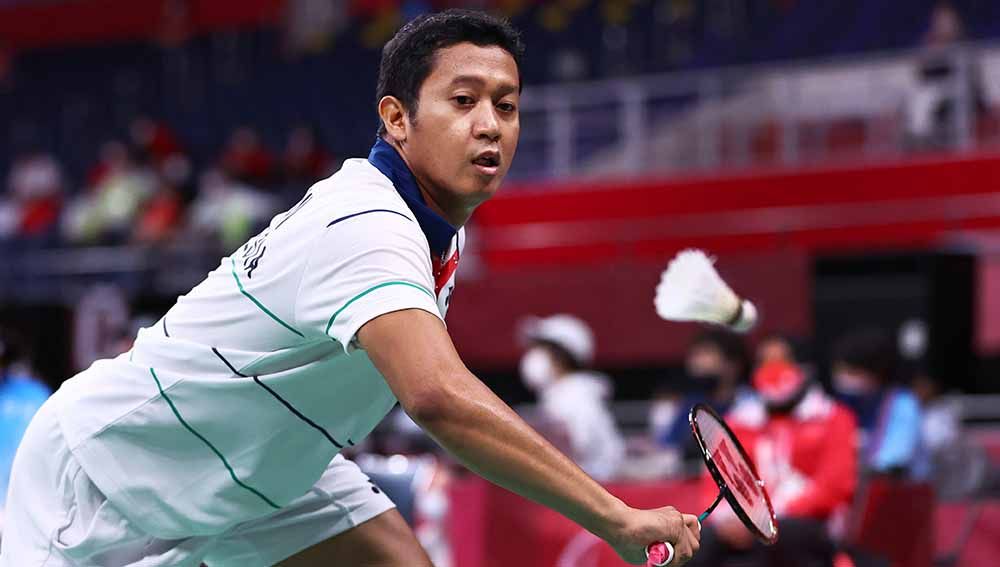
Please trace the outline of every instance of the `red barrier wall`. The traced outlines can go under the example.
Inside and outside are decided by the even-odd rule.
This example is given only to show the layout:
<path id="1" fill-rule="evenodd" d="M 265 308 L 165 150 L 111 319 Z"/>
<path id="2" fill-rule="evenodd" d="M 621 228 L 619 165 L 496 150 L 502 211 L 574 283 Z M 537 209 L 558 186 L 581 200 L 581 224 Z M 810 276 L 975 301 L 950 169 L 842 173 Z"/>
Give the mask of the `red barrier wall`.
<path id="1" fill-rule="evenodd" d="M 513 185 L 476 213 L 486 263 L 495 268 L 516 267 L 531 264 L 599 262 L 622 254 L 645 258 L 660 256 L 691 245 L 719 251 L 748 251 L 790 248 L 812 251 L 878 248 L 925 248 L 943 242 L 963 231 L 1000 228 L 1000 155 L 980 155 L 966 158 L 916 161 L 860 167 L 819 169 L 677 180 L 613 181 L 549 185 L 544 192 L 535 187 Z"/>

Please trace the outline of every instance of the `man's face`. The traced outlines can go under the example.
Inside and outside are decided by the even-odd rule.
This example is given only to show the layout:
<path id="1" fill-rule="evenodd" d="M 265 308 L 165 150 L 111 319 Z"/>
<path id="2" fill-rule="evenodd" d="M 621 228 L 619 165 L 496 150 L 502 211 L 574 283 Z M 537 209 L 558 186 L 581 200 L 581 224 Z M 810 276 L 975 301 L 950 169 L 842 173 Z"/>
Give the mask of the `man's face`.
<path id="1" fill-rule="evenodd" d="M 770 362 L 779 361 L 795 363 L 794 355 L 790 345 L 782 339 L 767 339 L 760 344 L 757 350 L 757 364 L 762 365 Z"/>
<path id="2" fill-rule="evenodd" d="M 489 198 L 497 191 L 513 160 L 519 136 L 519 85 L 518 70 L 514 60 L 508 52 L 497 46 L 480 47 L 470 43 L 461 43 L 437 51 L 431 72 L 420 88 L 418 109 L 408 116 L 404 146 L 408 164 L 422 187 L 445 209 L 459 207 L 469 211 Z"/>
<path id="3" fill-rule="evenodd" d="M 725 382 L 729 381 L 732 377 L 733 369 L 720 350 L 710 345 L 699 345 L 692 348 L 687 355 L 686 366 L 689 375 L 694 378 L 709 377 L 716 377 Z"/>

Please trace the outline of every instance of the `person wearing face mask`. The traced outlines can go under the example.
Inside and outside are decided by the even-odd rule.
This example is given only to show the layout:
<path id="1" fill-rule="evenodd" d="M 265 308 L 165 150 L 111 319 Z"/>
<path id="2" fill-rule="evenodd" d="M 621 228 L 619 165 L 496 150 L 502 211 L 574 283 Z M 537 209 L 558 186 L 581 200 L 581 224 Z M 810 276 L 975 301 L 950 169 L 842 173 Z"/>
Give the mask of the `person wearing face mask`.
<path id="1" fill-rule="evenodd" d="M 921 432 L 922 413 L 918 400 L 911 390 L 895 383 L 895 351 L 889 335 L 877 329 L 865 329 L 846 335 L 836 343 L 832 360 L 832 385 L 836 397 L 851 409 L 855 415 L 862 431 L 862 465 L 873 472 L 891 474 L 917 479 L 923 478 L 929 470 L 926 454 L 922 447 Z"/>
<path id="2" fill-rule="evenodd" d="M 723 416 L 738 401 L 754 395 L 743 383 L 749 366 L 747 350 L 742 339 L 734 333 L 719 329 L 709 329 L 694 339 L 688 350 L 685 362 L 685 376 L 678 396 L 675 390 L 658 394 L 651 407 L 650 420 L 652 434 L 656 444 L 669 450 L 676 450 L 685 461 L 699 467 L 700 455 L 697 445 L 691 435 L 687 412 L 697 403 L 707 403 Z"/>
<path id="3" fill-rule="evenodd" d="M 594 347 L 593 333 L 584 321 L 570 315 L 559 314 L 544 318 L 531 318 L 522 327 L 522 336 L 526 349 L 520 361 L 520 374 L 523 382 L 538 398 L 540 417 L 557 436 L 562 436 L 569 456 L 585 471 L 595 479 L 605 481 L 614 478 L 625 454 L 625 445 L 609 407 L 612 389 L 609 378 L 588 368 L 593 359 Z"/>
<path id="4" fill-rule="evenodd" d="M 830 533 L 846 513 L 856 486 L 856 454 L 857 424 L 849 409 L 834 400 L 798 366 L 788 361 L 775 360 L 761 364 L 754 374 L 752 384 L 757 396 L 741 399 L 726 415 L 726 420 L 743 444 L 768 488 L 782 534 L 774 547 L 758 544 L 726 504 L 721 505 L 704 527 L 701 552 L 690 565 L 699 566 L 723 565 L 730 556 L 739 556 L 753 566 L 825 567 L 832 566 L 835 550 Z M 719 490 L 709 476 L 704 474 L 705 499 L 713 499 Z"/>

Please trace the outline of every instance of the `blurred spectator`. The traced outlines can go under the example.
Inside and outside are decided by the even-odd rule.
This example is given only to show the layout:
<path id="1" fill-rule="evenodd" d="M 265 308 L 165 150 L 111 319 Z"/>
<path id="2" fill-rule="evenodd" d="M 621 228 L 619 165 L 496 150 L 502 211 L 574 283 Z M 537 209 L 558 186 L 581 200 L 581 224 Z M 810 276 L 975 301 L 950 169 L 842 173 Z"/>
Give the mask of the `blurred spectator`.
<path id="1" fill-rule="evenodd" d="M 190 181 L 192 176 L 190 160 L 183 153 L 171 153 L 157 165 L 156 188 L 154 193 L 144 206 L 139 216 L 132 236 L 134 241 L 145 243 L 154 243 L 167 241 L 172 237 L 181 224 L 184 212 L 184 205 L 193 196 Z"/>
<path id="2" fill-rule="evenodd" d="M 148 163 L 154 167 L 159 168 L 168 160 L 184 153 L 178 139 L 172 131 L 165 123 L 156 121 L 148 116 L 140 116 L 132 121 L 129 128 L 129 133 L 132 145 L 138 155 L 139 160 Z"/>
<path id="3" fill-rule="evenodd" d="M 332 174 L 334 169 L 334 159 L 321 142 L 319 132 L 314 126 L 299 125 L 291 130 L 289 134 L 283 158 L 283 174 L 286 191 L 293 194 L 293 201 L 301 198 L 303 192 L 315 182 Z"/>
<path id="4" fill-rule="evenodd" d="M 916 372 L 913 382 L 913 389 L 923 409 L 922 438 L 929 462 L 929 475 L 938 496 L 946 499 L 965 497 L 976 493 L 986 482 L 989 476 L 990 463 L 985 451 L 968 442 L 962 434 L 961 409 L 957 401 L 944 396 L 944 384 L 923 370 Z"/>
<path id="5" fill-rule="evenodd" d="M 276 210 L 276 206 L 271 198 L 254 188 L 231 180 L 220 170 L 209 170 L 201 175 L 197 199 L 191 204 L 189 220 L 190 226 L 196 237 L 208 238 L 216 242 L 227 250 L 233 250 L 243 243 L 248 237 L 263 226 Z"/>
<path id="6" fill-rule="evenodd" d="M 337 33 L 349 23 L 348 4 L 347 0 L 290 0 L 286 3 L 284 16 L 285 28 L 285 49 L 287 54 L 294 55 L 317 53 L 324 51 L 330 47 Z"/>
<path id="7" fill-rule="evenodd" d="M 972 58 L 971 52 L 960 51 L 956 46 L 964 39 L 964 27 L 960 14 L 949 2 L 940 2 L 934 7 L 924 41 L 926 51 L 917 65 L 917 85 L 907 98 L 906 107 L 906 129 L 909 145 L 915 149 L 938 149 L 951 146 L 958 142 L 957 120 L 963 117 L 957 115 L 963 106 L 967 106 L 970 129 L 986 111 L 986 102 L 978 65 Z"/>
<path id="8" fill-rule="evenodd" d="M 34 414 L 51 393 L 47 387 L 32 377 L 25 357 L 15 338 L 9 333 L 3 333 L 0 337 L 0 534 L 2 534 L 4 511 L 10 472 L 14 456 L 22 436 Z"/>
<path id="9" fill-rule="evenodd" d="M 845 515 L 852 499 L 856 483 L 856 452 L 857 424 L 850 410 L 830 398 L 821 387 L 794 364 L 778 360 L 763 364 L 754 374 L 753 386 L 759 397 L 749 397 L 737 402 L 725 418 L 752 458 L 763 481 L 767 484 L 781 531 L 777 545 L 764 546 L 757 542 L 725 503 L 713 514 L 702 533 L 701 549 L 689 566 L 722 566 L 731 555 L 744 558 L 740 565 L 767 567 L 825 567 L 833 565 L 834 547 L 829 531 L 829 524 Z M 714 501 L 718 488 L 709 476 L 705 475 L 706 496 Z"/>
<path id="10" fill-rule="evenodd" d="M 863 432 L 862 441 L 862 465 L 876 472 L 897 474 L 920 478 L 927 474 L 928 463 L 922 449 L 921 436 L 922 413 L 916 397 L 910 390 L 897 383 L 895 350 L 889 335 L 877 329 L 865 329 L 848 334 L 835 345 L 832 360 L 832 385 L 837 397 L 853 411 Z"/>
<path id="11" fill-rule="evenodd" d="M 9 198 L 0 207 L 3 211 L 0 215 L 0 235 L 17 237 L 21 239 L 41 240 L 55 235 L 57 223 L 63 200 L 63 178 L 60 166 L 50 155 L 42 153 L 30 153 L 15 160 L 9 175 L 8 184 Z"/>
<path id="12" fill-rule="evenodd" d="M 625 453 L 625 445 L 609 407 L 613 387 L 608 377 L 588 369 L 594 355 L 594 343 L 592 331 L 582 320 L 569 315 L 560 314 L 545 318 L 532 318 L 523 325 L 522 332 L 527 348 L 520 362 L 521 379 L 538 397 L 542 423 L 540 431 L 565 437 L 566 446 L 562 448 L 593 478 L 603 481 L 614 477 Z"/>
<path id="13" fill-rule="evenodd" d="M 232 131 L 221 158 L 221 165 L 223 169 L 231 178 L 256 187 L 268 187 L 272 183 L 274 174 L 274 158 L 261 142 L 258 132 L 250 126 L 243 126 Z"/>
<path id="14" fill-rule="evenodd" d="M 139 215 L 133 233 L 133 241 L 147 244 L 167 241 L 177 228 L 181 219 L 183 208 L 179 191 L 170 184 L 165 182 L 159 184 L 157 190 L 148 201 Z"/>
<path id="15" fill-rule="evenodd" d="M 689 347 L 686 357 L 686 377 L 679 387 L 664 390 L 652 407 L 650 421 L 656 424 L 653 434 L 658 445 L 677 450 L 687 460 L 696 460 L 700 458 L 699 450 L 691 435 L 687 412 L 697 403 L 707 403 L 721 414 L 725 414 L 737 401 L 753 394 L 744 384 L 750 363 L 744 342 L 738 335 L 721 329 L 710 329 L 698 336 Z"/>
<path id="16" fill-rule="evenodd" d="M 812 362 L 812 349 L 808 341 L 791 335 L 779 333 L 771 333 L 761 339 L 756 348 L 756 363 L 758 367 L 770 362 L 779 361 L 797 365 L 808 375 L 814 376 L 816 372 L 815 366 Z"/>
<path id="17" fill-rule="evenodd" d="M 783 335 L 773 334 L 767 336 L 761 340 L 756 349 L 756 361 L 758 365 L 763 365 L 770 362 L 780 362 L 795 363 L 798 358 L 791 340 Z"/>
<path id="18" fill-rule="evenodd" d="M 137 217 L 143 205 L 155 191 L 156 178 L 153 172 L 137 163 L 131 152 L 120 142 L 115 141 L 105 144 L 101 151 L 101 160 L 90 172 L 94 183 L 87 191 L 72 202 L 68 208 L 63 223 L 64 234 L 71 242 L 88 244 L 105 243 L 117 244 L 125 241 L 132 232 Z"/>
<path id="19" fill-rule="evenodd" d="M 128 148 L 121 140 L 111 140 L 102 144 L 99 150 L 97 162 L 87 170 L 85 184 L 87 188 L 92 188 L 104 182 L 107 177 L 113 172 L 122 169 L 125 163 L 128 159 Z"/>

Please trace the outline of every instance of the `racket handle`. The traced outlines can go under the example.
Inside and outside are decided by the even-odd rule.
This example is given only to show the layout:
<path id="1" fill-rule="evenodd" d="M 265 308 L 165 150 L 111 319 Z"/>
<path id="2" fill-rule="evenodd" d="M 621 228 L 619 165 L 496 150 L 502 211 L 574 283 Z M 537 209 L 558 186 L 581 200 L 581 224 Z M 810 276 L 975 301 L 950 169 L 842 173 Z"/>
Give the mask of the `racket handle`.
<path id="1" fill-rule="evenodd" d="M 652 544 L 646 547 L 647 567 L 662 567 L 668 565 L 672 560 L 674 556 L 674 547 L 668 542 L 661 542 Z"/>

